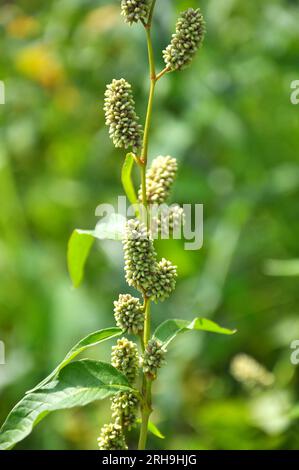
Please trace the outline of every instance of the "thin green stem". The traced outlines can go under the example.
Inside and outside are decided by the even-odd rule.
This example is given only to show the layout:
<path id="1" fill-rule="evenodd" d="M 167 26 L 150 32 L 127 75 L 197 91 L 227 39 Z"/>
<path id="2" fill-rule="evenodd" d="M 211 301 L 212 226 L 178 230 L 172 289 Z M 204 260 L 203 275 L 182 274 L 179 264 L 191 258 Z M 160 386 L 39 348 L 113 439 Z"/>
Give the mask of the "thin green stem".
<path id="1" fill-rule="evenodd" d="M 148 429 L 148 424 L 150 415 L 152 411 L 152 405 L 151 390 L 152 382 L 143 373 L 142 382 L 142 388 L 141 392 L 143 399 L 141 406 L 141 424 L 139 441 L 138 448 L 140 450 L 144 450 L 146 446 Z M 151 305 L 150 300 L 145 295 L 144 300 L 144 316 L 145 314 L 144 327 L 143 338 L 141 339 L 142 345 L 143 351 L 146 347 L 151 335 L 151 328 L 150 305 Z"/>
<path id="2" fill-rule="evenodd" d="M 148 52 L 150 72 L 150 88 L 148 101 L 146 118 L 144 130 L 143 142 L 141 156 L 141 161 L 146 168 L 147 162 L 148 154 L 149 134 L 151 122 L 153 106 L 153 102 L 156 82 L 156 77 L 154 55 L 152 43 L 150 27 L 146 26 L 145 27 L 147 39 Z"/>
<path id="3" fill-rule="evenodd" d="M 140 431 L 140 434 L 138 446 L 138 450 L 145 450 L 147 441 L 148 426 L 149 420 L 150 415 L 152 411 L 151 406 L 151 381 L 147 381 L 146 383 L 145 394 L 146 399 L 145 403 L 142 407 L 141 419 L 142 419 Z"/>
<path id="4" fill-rule="evenodd" d="M 145 298 L 145 302 L 144 304 L 145 306 L 144 311 L 145 315 L 144 322 L 144 344 L 146 348 L 146 346 L 151 336 L 151 318 L 150 311 L 151 303 L 149 298 Z"/>
<path id="5" fill-rule="evenodd" d="M 165 74 L 170 72 L 170 69 L 167 67 L 165 67 L 160 73 L 156 74 L 156 82 L 162 78 Z"/>

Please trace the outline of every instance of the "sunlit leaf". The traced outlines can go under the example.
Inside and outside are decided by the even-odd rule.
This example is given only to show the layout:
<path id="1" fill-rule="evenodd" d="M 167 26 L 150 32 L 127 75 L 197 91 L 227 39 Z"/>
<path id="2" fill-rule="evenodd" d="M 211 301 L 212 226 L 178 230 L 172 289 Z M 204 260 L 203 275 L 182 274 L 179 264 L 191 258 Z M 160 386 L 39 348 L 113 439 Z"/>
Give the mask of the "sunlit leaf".
<path id="1" fill-rule="evenodd" d="M 148 424 L 148 431 L 155 436 L 161 439 L 165 439 L 165 437 L 160 431 L 155 424 L 151 421 L 149 421 Z M 139 419 L 138 418 L 137 423 L 141 424 L 141 419 Z"/>
<path id="2" fill-rule="evenodd" d="M 108 363 L 86 360 L 71 363 L 61 370 L 57 378 L 35 392 L 27 394 L 13 409 L 7 418 L 0 431 L 0 450 L 7 450 L 11 448 L 17 443 L 29 435 L 35 426 L 52 411 L 84 406 L 94 401 L 103 399 L 121 391 L 130 391 L 134 390 L 130 386 L 125 376 Z"/>
<path id="3" fill-rule="evenodd" d="M 132 153 L 128 153 L 126 156 L 122 169 L 122 173 L 121 178 L 124 189 L 127 196 L 131 204 L 133 204 L 133 205 L 138 203 L 137 197 L 131 176 L 132 170 L 134 163 L 134 157 Z"/>
<path id="4" fill-rule="evenodd" d="M 92 333 L 81 340 L 69 351 L 63 360 L 54 370 L 51 374 L 50 374 L 35 387 L 27 393 L 31 393 L 39 389 L 51 380 L 70 362 L 77 356 L 81 353 L 87 349 L 97 345 L 102 342 L 120 335 L 122 332 L 121 328 L 114 327 L 97 331 Z"/>
<path id="5" fill-rule="evenodd" d="M 159 340 L 166 346 L 179 334 L 187 331 L 198 330 L 220 334 L 229 335 L 235 334 L 236 330 L 227 329 L 220 326 L 216 323 L 208 319 L 200 318 L 195 318 L 192 322 L 180 319 L 173 319 L 167 320 L 158 326 L 153 335 Z"/>
<path id="6" fill-rule="evenodd" d="M 85 231 L 77 229 L 73 231 L 73 232 L 69 240 L 67 254 L 67 261 L 69 273 L 74 287 L 78 287 L 83 279 L 84 273 L 84 269 L 86 261 L 91 249 L 95 239 L 92 231 Z"/>

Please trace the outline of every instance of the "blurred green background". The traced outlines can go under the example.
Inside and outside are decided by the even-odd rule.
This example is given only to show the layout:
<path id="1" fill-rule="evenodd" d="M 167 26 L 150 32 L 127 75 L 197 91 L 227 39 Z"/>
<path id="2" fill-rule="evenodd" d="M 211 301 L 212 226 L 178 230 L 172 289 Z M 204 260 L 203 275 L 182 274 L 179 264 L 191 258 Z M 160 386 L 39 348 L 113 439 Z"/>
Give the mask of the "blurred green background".
<path id="1" fill-rule="evenodd" d="M 168 44 L 178 12 L 190 6 L 201 7 L 207 22 L 208 33 L 202 50 L 189 70 L 167 76 L 158 83 L 150 148 L 151 157 L 170 154 L 180 161 L 180 171 L 172 198 L 177 203 L 204 203 L 204 247 L 198 251 L 185 251 L 181 242 L 159 242 L 158 251 L 179 265 L 179 280 L 176 293 L 164 304 L 153 307 L 153 321 L 155 326 L 168 317 L 191 318 L 204 315 L 239 331 L 233 338 L 194 332 L 180 338 L 169 348 L 168 361 L 155 385 L 155 410 L 153 420 L 167 437 L 164 441 L 151 436 L 148 447 L 176 449 L 299 449 L 298 368 L 290 363 L 291 342 L 299 338 L 298 242 L 299 232 L 299 107 L 290 103 L 290 83 L 299 78 L 298 0 L 253 0 L 246 2 L 235 0 L 158 0 L 153 32 L 158 68 L 163 67 L 160 51 Z M 148 86 L 147 59 L 144 32 L 140 26 L 129 27 L 120 19 L 119 0 L 21 0 L 17 2 L 2 1 L 0 8 L 0 78 L 6 84 L 6 104 L 0 107 L 0 338 L 6 344 L 6 365 L 0 365 L 0 419 L 1 423 L 13 405 L 58 363 L 70 346 L 87 333 L 113 324 L 113 302 L 120 292 L 128 291 L 123 275 L 122 248 L 117 242 L 99 242 L 88 261 L 84 283 L 78 290 L 72 289 L 66 266 L 67 241 L 74 228 L 93 228 L 96 222 L 94 211 L 99 202 L 114 202 L 123 192 L 120 181 L 120 170 L 125 152 L 115 150 L 109 140 L 102 109 L 104 88 L 113 78 L 125 78 L 133 84 L 139 116 L 144 120 Z M 109 401 L 48 416 L 17 449 L 95 449 L 100 426 L 109 419 Z M 275 384 L 268 389 L 248 391 L 231 376 L 230 362 L 239 351 L 251 355 L 275 375 Z M 109 360 L 111 344 L 99 346 L 89 357 Z M 270 261 L 295 259 L 291 268 Z"/>

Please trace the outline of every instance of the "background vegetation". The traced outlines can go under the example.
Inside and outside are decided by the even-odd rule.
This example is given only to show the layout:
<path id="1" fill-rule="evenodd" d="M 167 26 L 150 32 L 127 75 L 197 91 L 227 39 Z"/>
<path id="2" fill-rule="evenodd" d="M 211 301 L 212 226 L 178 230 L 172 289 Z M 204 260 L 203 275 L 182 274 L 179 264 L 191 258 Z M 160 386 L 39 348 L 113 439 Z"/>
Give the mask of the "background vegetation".
<path id="1" fill-rule="evenodd" d="M 179 338 L 169 351 L 168 360 L 155 387 L 157 410 L 152 418 L 167 437 L 164 441 L 151 437 L 150 448 L 223 449 L 299 448 L 298 369 L 290 361 L 290 342 L 299 338 L 298 287 L 298 265 L 276 265 L 271 259 L 294 259 L 298 256 L 299 216 L 298 196 L 299 192 L 299 107 L 290 104 L 290 82 L 299 78 L 298 2 L 294 0 L 253 0 L 246 2 L 235 0 L 158 0 L 154 31 L 156 55 L 162 67 L 160 50 L 168 44 L 177 13 L 188 6 L 201 6 L 209 28 L 204 47 L 192 67 L 184 73 L 175 73 L 161 80 L 157 88 L 150 155 L 170 154 L 180 160 L 180 170 L 173 197 L 177 203 L 204 203 L 204 247 L 199 251 L 184 251 L 181 242 L 160 242 L 158 249 L 178 265 L 180 277 L 175 295 L 163 305 L 154 308 L 154 324 L 169 316 L 187 318 L 207 316 L 228 327 L 236 327 L 239 333 L 230 338 L 194 332 Z M 139 26 L 129 29 L 119 17 L 119 0 L 19 0 L 18 2 L 2 1 L 0 8 L 0 78 L 6 83 L 6 104 L 0 107 L 0 185 L 1 191 L 0 226 L 0 337 L 6 344 L 6 366 L 0 366 L 0 422 L 26 389 L 31 388 L 60 361 L 69 347 L 85 334 L 112 324 L 113 299 L 129 288 L 124 284 L 121 246 L 113 242 L 100 243 L 89 258 L 85 281 L 78 290 L 72 289 L 66 267 L 66 245 L 73 227 L 93 228 L 96 222 L 94 211 L 99 202 L 114 202 L 122 190 L 119 176 L 124 152 L 115 150 L 109 140 L 102 109 L 104 87 L 114 78 L 124 77 L 133 84 L 139 114 L 144 118 L 147 89 L 147 62 L 144 33 Z M 109 413 L 109 404 L 101 403 L 82 409 L 52 414 L 17 448 L 38 449 L 96 449 L 96 438 Z M 253 356 L 275 374 L 275 385 L 268 390 L 249 393 L 230 375 L 230 361 L 240 351 Z M 92 357 L 108 359 L 110 345 L 98 347 Z"/>

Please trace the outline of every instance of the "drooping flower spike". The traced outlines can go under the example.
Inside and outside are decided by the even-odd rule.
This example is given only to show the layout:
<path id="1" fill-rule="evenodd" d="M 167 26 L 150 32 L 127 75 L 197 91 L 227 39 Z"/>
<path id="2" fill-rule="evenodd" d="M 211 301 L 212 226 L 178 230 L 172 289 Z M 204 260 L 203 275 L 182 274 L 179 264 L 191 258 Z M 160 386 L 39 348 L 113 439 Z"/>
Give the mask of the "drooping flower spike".
<path id="1" fill-rule="evenodd" d="M 121 428 L 129 430 L 136 424 L 137 418 L 139 401 L 137 397 L 133 393 L 127 392 L 121 392 L 113 397 L 111 407 L 112 413 L 112 417 L 123 427 Z"/>
<path id="2" fill-rule="evenodd" d="M 153 161 L 150 168 L 147 171 L 146 178 L 147 204 L 163 204 L 167 199 L 170 193 L 171 188 L 175 179 L 178 167 L 176 159 L 169 156 L 157 156 Z M 140 188 L 139 193 L 139 200 L 142 201 L 142 191 Z"/>
<path id="3" fill-rule="evenodd" d="M 152 0 L 121 0 L 121 13 L 127 23 L 131 25 L 140 21 L 146 21 L 148 16 Z"/>
<path id="4" fill-rule="evenodd" d="M 112 423 L 110 424 L 106 424 L 102 427 L 100 435 L 98 439 L 98 445 L 100 450 L 127 450 L 128 448 L 126 444 L 125 439 L 121 425 L 117 423 Z"/>
<path id="5" fill-rule="evenodd" d="M 183 12 L 176 23 L 176 31 L 172 36 L 171 42 L 163 52 L 163 57 L 167 68 L 172 71 L 184 69 L 186 67 L 190 64 L 200 46 L 202 45 L 205 33 L 205 23 L 202 15 L 200 9 L 194 9 L 190 8 Z"/>
<path id="6" fill-rule="evenodd" d="M 122 329 L 124 333 L 134 334 L 137 335 L 143 330 L 144 318 L 144 311 L 142 306 L 138 298 L 134 298 L 129 294 L 120 294 L 118 300 L 114 302 L 114 314 L 117 326 Z"/>
<path id="7" fill-rule="evenodd" d="M 157 376 L 157 372 L 162 366 L 165 362 L 165 357 L 166 351 L 163 347 L 162 343 L 158 340 L 156 338 L 152 338 L 148 343 L 143 356 L 142 363 L 143 367 L 143 371 L 147 377 L 151 380 L 155 380 Z"/>
<path id="8" fill-rule="evenodd" d="M 139 120 L 135 110 L 135 103 L 133 97 L 131 85 L 126 80 L 122 79 L 118 80 L 114 79 L 111 84 L 107 85 L 105 96 L 105 102 L 104 107 L 106 124 L 109 126 L 109 134 L 116 148 L 132 148 L 135 153 L 141 147 L 142 127 L 138 122 Z"/>
<path id="9" fill-rule="evenodd" d="M 112 349 L 111 360 L 111 364 L 127 377 L 127 378 L 130 383 L 134 383 L 135 379 L 136 379 L 139 362 L 138 349 L 136 344 L 130 341 L 124 337 L 124 338 L 118 340 L 116 345 Z"/>

